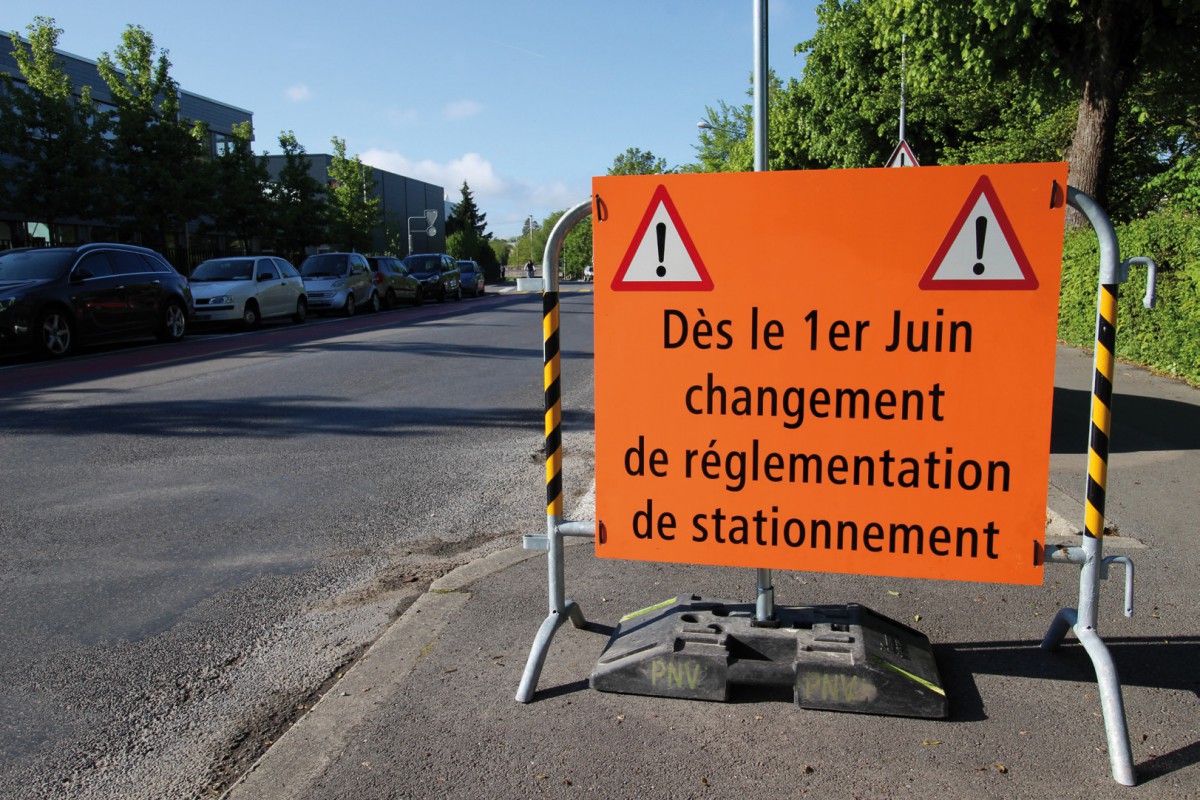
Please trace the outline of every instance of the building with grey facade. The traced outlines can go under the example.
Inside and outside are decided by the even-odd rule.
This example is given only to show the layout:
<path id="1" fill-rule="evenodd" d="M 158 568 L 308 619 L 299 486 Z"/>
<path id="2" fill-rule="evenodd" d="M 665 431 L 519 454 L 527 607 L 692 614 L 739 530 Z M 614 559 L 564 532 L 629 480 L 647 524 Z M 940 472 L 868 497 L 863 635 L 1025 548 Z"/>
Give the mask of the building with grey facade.
<path id="1" fill-rule="evenodd" d="M 368 166 L 374 185 L 373 194 L 380 198 L 383 225 L 373 232 L 372 252 L 387 253 L 401 257 L 411 252 L 444 252 L 446 244 L 445 222 L 449 207 L 444 198 L 445 194 L 443 187 Z M 310 176 L 324 186 L 330 185 L 329 168 L 333 157 L 328 154 L 306 153 L 305 157 L 311 161 Z M 282 155 L 267 156 L 267 166 L 272 179 L 276 179 L 286 163 L 286 157 Z M 429 226 L 424 215 L 427 210 L 438 211 L 434 225 Z M 435 232 L 432 236 L 426 232 L 431 226 Z"/>

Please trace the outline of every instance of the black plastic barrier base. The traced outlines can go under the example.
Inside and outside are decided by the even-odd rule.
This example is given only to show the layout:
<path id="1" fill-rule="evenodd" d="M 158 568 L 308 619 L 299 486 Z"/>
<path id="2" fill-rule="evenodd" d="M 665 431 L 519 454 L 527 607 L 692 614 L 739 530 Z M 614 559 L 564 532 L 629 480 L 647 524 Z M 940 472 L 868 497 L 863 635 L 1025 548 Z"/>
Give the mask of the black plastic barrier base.
<path id="1" fill-rule="evenodd" d="M 754 604 L 707 601 L 694 597 L 678 597 L 622 618 L 591 675 L 590 685 L 599 691 L 727 702 L 733 685 L 790 688 L 799 707 L 874 714 L 945 719 L 949 707 L 929 640 L 921 633 L 856 604 L 775 608 L 775 620 L 768 624 L 756 623 Z"/>

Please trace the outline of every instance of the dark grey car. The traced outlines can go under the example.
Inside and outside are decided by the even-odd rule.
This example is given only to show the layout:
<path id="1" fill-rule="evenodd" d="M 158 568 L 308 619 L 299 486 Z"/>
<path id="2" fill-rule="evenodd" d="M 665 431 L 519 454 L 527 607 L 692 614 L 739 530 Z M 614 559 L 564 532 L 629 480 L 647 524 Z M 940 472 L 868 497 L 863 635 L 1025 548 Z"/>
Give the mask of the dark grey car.
<path id="1" fill-rule="evenodd" d="M 425 298 L 431 297 L 443 303 L 447 298 L 452 297 L 456 300 L 461 300 L 463 291 L 461 286 L 460 273 L 454 259 L 450 255 L 434 253 L 435 254 L 413 254 L 406 257 L 403 262 L 409 274 L 421 281 Z"/>
<path id="2" fill-rule="evenodd" d="M 56 358 L 70 354 L 81 342 L 153 334 L 165 342 L 183 338 L 192 310 L 192 297 L 187 279 L 179 273 L 159 254 L 146 248 L 113 243 L 92 243 L 69 247 L 27 248 L 0 251 L 0 346 L 11 347 L 30 346 L 39 356 Z"/>

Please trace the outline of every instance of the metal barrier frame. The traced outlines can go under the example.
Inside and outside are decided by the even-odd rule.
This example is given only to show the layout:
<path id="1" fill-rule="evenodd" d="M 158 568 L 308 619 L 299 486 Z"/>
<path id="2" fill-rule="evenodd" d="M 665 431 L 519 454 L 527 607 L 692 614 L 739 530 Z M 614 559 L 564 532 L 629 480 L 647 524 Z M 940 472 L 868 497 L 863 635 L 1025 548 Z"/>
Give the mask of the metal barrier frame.
<path id="1" fill-rule="evenodd" d="M 1106 214 L 1092 198 L 1068 186 L 1065 201 L 1084 215 L 1099 239 L 1100 265 L 1088 470 L 1084 526 L 1081 547 L 1043 546 L 1045 562 L 1081 565 L 1078 609 L 1060 609 L 1041 642 L 1042 650 L 1055 650 L 1070 632 L 1074 632 L 1091 659 L 1097 675 L 1113 778 L 1122 785 L 1133 786 L 1136 780 L 1119 678 L 1111 654 L 1097 632 L 1099 581 L 1107 578 L 1110 563 L 1125 566 L 1125 615 L 1133 616 L 1133 564 L 1126 556 L 1103 558 L 1104 509 L 1114 369 L 1118 285 L 1127 281 L 1131 263 L 1148 266 L 1148 286 L 1143 305 L 1153 308 L 1157 267 L 1152 259 L 1137 256 L 1121 262 L 1115 232 Z M 564 536 L 595 537 L 597 522 L 563 520 L 559 322 L 559 257 L 564 238 L 577 223 L 591 214 L 591 199 L 567 211 L 554 227 L 547 242 L 543 262 L 543 346 L 545 389 L 545 434 L 547 494 L 547 533 L 524 536 L 524 548 L 548 551 L 548 611 L 531 648 L 515 700 L 522 703 L 531 702 L 553 635 L 569 619 L 577 629 L 586 625 L 581 606 L 566 598 L 563 556 Z M 770 571 L 758 571 L 756 611 L 759 617 L 773 613 L 773 593 L 770 587 Z"/>
<path id="2" fill-rule="evenodd" d="M 564 536 L 595 536 L 595 521 L 571 522 L 563 520 L 560 365 L 559 336 L 559 257 L 565 237 L 576 224 L 591 214 L 591 199 L 565 212 L 553 228 L 547 242 L 543 259 L 543 348 L 545 399 L 545 429 L 547 528 L 546 534 L 524 536 L 524 549 L 548 550 L 548 614 L 540 627 L 530 651 L 516 697 L 519 703 L 531 702 L 552 637 L 568 618 L 577 629 L 585 625 L 584 613 L 577 603 L 566 598 L 563 555 Z"/>
<path id="3" fill-rule="evenodd" d="M 1067 202 L 1082 213 L 1098 236 L 1100 251 L 1099 286 L 1089 442 L 1088 472 L 1085 489 L 1085 517 L 1081 547 L 1045 547 L 1046 562 L 1081 564 L 1078 609 L 1060 608 L 1043 639 L 1041 649 L 1055 650 L 1072 630 L 1092 660 L 1097 677 L 1113 778 L 1122 785 L 1133 786 L 1136 781 L 1120 683 L 1111 654 L 1097 632 L 1099 581 L 1106 578 L 1109 563 L 1120 563 L 1126 567 L 1125 615 L 1132 616 L 1133 563 L 1126 557 L 1103 558 L 1104 513 L 1114 371 L 1118 284 L 1127 281 L 1130 263 L 1148 265 L 1148 289 L 1143 302 L 1147 308 L 1153 307 L 1157 267 L 1151 259 L 1139 257 L 1120 262 L 1116 234 L 1106 214 L 1092 198 L 1068 186 Z"/>

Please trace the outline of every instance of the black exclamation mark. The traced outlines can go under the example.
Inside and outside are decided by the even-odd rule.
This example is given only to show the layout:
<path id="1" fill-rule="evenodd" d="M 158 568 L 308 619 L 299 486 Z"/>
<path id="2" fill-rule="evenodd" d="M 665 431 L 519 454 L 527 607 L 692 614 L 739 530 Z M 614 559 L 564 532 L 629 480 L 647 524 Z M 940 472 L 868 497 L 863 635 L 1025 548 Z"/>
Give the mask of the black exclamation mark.
<path id="1" fill-rule="evenodd" d="M 656 270 L 657 276 L 661 278 L 666 276 L 666 268 L 662 263 L 665 259 L 666 224 L 661 222 L 656 224 L 656 230 L 659 265 Z"/>
<path id="2" fill-rule="evenodd" d="M 987 228 L 987 218 L 983 216 L 978 216 L 975 222 L 976 232 L 976 249 L 978 262 L 974 264 L 973 271 L 975 275 L 982 275 L 985 270 L 985 266 L 982 262 L 982 260 Z"/>

